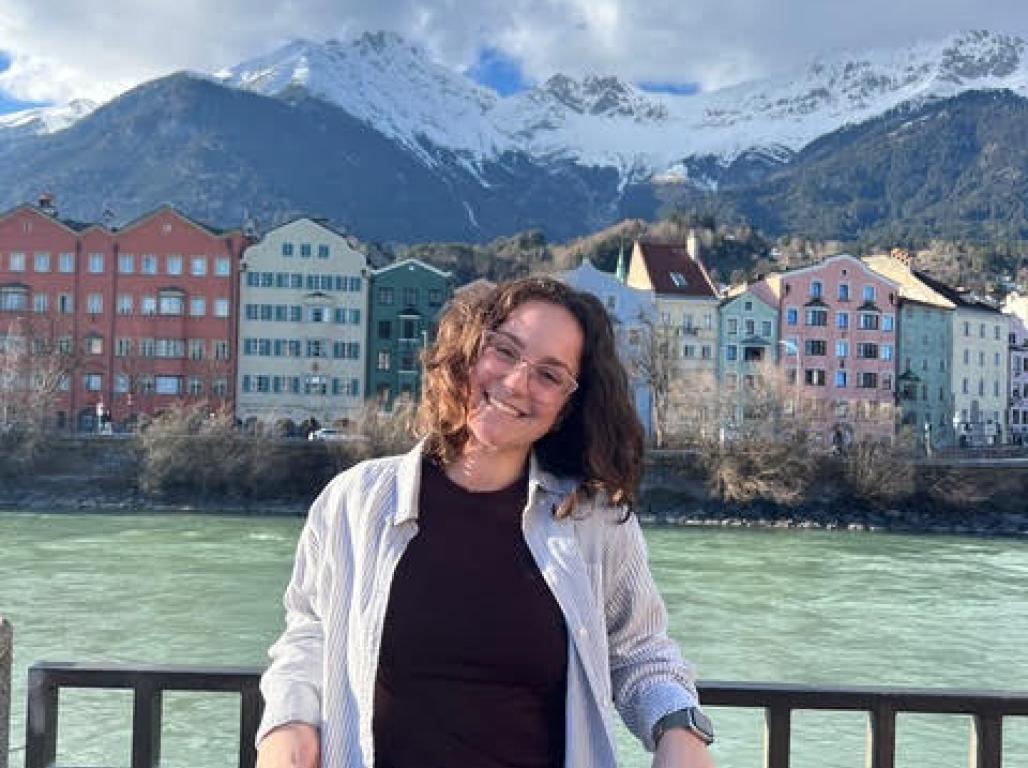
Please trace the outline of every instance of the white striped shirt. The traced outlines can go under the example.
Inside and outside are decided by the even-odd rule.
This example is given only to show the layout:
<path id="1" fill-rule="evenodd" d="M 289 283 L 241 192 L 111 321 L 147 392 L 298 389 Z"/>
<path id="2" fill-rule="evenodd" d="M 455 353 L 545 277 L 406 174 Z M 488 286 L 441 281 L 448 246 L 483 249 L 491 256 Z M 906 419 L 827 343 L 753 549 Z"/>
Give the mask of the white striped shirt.
<path id="1" fill-rule="evenodd" d="M 405 455 L 363 462 L 334 478 L 314 503 L 300 538 L 293 574 L 285 593 L 286 629 L 269 651 L 271 662 L 260 683 L 266 706 L 257 737 L 258 743 L 271 728 L 289 722 L 307 722 L 320 728 L 322 768 L 373 768 L 372 704 L 383 624 L 394 570 L 408 543 L 417 534 L 418 500 L 423 444 Z M 619 524 L 620 509 L 589 503 L 570 519 L 554 519 L 553 510 L 575 487 L 575 481 L 543 471 L 532 457 L 529 478 L 529 492 L 522 527 L 526 542 L 566 619 L 569 637 L 565 768 L 603 768 L 617 765 L 613 723 L 614 707 L 648 750 L 653 751 L 652 728 L 662 715 L 698 703 L 692 669 L 666 634 L 666 612 L 648 569 L 644 538 L 635 518 Z"/>

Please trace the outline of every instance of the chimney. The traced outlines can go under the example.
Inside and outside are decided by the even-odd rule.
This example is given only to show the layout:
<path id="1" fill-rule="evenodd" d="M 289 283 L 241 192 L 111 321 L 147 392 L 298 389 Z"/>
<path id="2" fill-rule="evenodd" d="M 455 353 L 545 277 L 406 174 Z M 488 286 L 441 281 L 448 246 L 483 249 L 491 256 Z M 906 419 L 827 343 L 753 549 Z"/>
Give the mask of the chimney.
<path id="1" fill-rule="evenodd" d="M 44 214 L 52 217 L 56 217 L 58 212 L 56 206 L 55 198 L 53 194 L 48 192 L 45 192 L 40 195 L 38 202 L 38 206 Z"/>
<path id="2" fill-rule="evenodd" d="M 690 228 L 687 237 L 686 249 L 689 256 L 694 260 L 698 260 L 701 246 L 700 238 L 695 228 Z"/>
<path id="3" fill-rule="evenodd" d="M 893 248 L 890 253 L 890 256 L 904 264 L 909 269 L 913 269 L 914 261 L 914 257 L 913 253 L 906 249 L 900 248 Z"/>

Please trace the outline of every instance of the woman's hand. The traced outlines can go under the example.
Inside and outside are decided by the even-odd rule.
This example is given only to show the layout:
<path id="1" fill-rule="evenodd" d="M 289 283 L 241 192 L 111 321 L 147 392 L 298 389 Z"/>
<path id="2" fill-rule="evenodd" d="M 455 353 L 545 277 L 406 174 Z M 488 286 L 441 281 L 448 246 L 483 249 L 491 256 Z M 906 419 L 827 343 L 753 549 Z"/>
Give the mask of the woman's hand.
<path id="1" fill-rule="evenodd" d="M 260 743 L 258 753 L 257 768 L 320 768 L 320 737 L 317 729 L 306 723 L 293 722 L 279 726 L 271 730 Z"/>
<path id="2" fill-rule="evenodd" d="M 653 768 L 714 768 L 714 764 L 707 747 L 701 740 L 694 735 L 682 729 L 672 728 L 663 733 L 658 744 L 653 761 Z"/>

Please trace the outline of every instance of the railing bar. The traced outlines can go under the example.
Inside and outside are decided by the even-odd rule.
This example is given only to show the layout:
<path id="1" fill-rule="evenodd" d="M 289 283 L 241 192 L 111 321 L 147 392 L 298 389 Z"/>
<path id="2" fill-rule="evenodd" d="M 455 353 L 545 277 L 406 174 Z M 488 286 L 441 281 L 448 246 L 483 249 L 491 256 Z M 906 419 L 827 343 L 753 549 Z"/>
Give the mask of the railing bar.
<path id="1" fill-rule="evenodd" d="M 241 693 L 240 723 L 239 768 L 251 768 L 255 765 L 257 757 L 255 742 L 255 735 L 258 728 L 263 711 L 263 700 L 257 684 L 245 688 Z"/>
<path id="2" fill-rule="evenodd" d="M 159 765 L 161 748 L 162 702 L 162 691 L 150 680 L 142 678 L 134 691 L 132 731 L 132 768 L 154 768 Z"/>
<path id="3" fill-rule="evenodd" d="M 28 690 L 25 757 L 25 768 L 46 768 L 55 764 L 58 732 L 58 687 L 53 682 L 46 671 L 37 669 L 30 669 L 28 673 Z"/>
<path id="4" fill-rule="evenodd" d="M 788 768 L 790 759 L 791 723 L 791 711 L 786 707 L 776 706 L 765 709 L 764 768 Z"/>
<path id="5" fill-rule="evenodd" d="M 865 757 L 866 768 L 894 768 L 895 760 L 896 734 L 896 711 L 887 705 L 881 705 L 868 713 L 867 742 Z"/>
<path id="6" fill-rule="evenodd" d="M 970 768 L 1001 768 L 1002 762 L 1002 717 L 991 713 L 975 715 L 972 719 L 969 764 Z"/>

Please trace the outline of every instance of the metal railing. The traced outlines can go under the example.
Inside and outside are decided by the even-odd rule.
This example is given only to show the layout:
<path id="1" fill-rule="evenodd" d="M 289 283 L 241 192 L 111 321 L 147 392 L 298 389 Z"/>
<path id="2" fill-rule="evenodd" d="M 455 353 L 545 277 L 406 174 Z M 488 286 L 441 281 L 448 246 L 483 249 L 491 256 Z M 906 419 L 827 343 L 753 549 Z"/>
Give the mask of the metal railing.
<path id="1" fill-rule="evenodd" d="M 840 687 L 711 681 L 698 685 L 704 706 L 761 709 L 765 711 L 764 768 L 788 768 L 790 761 L 792 712 L 804 710 L 861 711 L 868 714 L 866 765 L 870 768 L 893 768 L 895 762 L 897 713 L 968 715 L 972 716 L 971 768 L 1002 768 L 1003 718 L 1028 715 L 1028 693 L 882 687 Z M 41 662 L 30 667 L 25 768 L 50 768 L 56 759 L 59 689 L 64 688 L 130 689 L 134 692 L 131 768 L 154 768 L 160 759 L 162 695 L 164 691 L 238 692 L 241 696 L 239 768 L 253 768 L 256 757 L 254 738 L 263 707 L 258 686 L 261 669 L 249 667 L 230 668 L 218 667 L 138 666 Z"/>
<path id="2" fill-rule="evenodd" d="M 25 768 L 49 768 L 55 764 L 59 716 L 58 711 L 59 691 L 63 688 L 112 689 L 132 689 L 133 695 L 131 768 L 153 768 L 160 763 L 161 741 L 162 699 L 164 691 L 224 692 L 240 694 L 240 716 L 238 762 L 239 768 L 253 768 L 256 761 L 254 738 L 264 708 L 258 686 L 261 669 L 250 667 L 148 666 L 46 662 L 38 662 L 28 669 L 28 704 L 26 730 Z"/>

